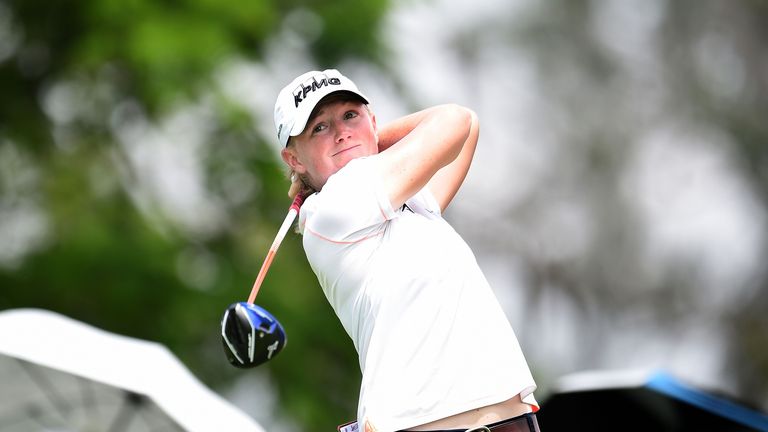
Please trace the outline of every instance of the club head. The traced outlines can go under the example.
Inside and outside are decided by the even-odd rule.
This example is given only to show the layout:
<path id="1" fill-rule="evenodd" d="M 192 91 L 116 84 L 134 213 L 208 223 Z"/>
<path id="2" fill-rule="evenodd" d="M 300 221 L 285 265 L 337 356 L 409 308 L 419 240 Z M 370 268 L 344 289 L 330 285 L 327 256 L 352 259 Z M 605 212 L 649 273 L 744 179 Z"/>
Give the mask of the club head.
<path id="1" fill-rule="evenodd" d="M 252 368 L 274 358 L 286 345 L 287 339 L 284 329 L 274 316 L 264 309 L 257 305 L 245 302 L 238 302 L 230 305 L 225 312 L 221 323 L 222 331 L 222 342 L 227 358 L 232 365 L 239 368 Z"/>

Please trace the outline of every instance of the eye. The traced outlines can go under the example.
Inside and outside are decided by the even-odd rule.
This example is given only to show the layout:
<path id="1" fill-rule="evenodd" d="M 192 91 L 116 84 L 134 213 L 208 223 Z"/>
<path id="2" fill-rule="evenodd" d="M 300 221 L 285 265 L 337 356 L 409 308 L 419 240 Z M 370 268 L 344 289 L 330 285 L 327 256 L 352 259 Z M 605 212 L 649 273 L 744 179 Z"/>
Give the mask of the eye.
<path id="1" fill-rule="evenodd" d="M 327 127 L 327 125 L 325 123 L 321 122 L 317 124 L 312 128 L 312 133 L 318 133 L 326 129 Z"/>
<path id="2" fill-rule="evenodd" d="M 344 115 L 344 119 L 347 120 L 357 117 L 359 115 L 356 111 L 350 110 L 351 111 L 347 111 Z"/>

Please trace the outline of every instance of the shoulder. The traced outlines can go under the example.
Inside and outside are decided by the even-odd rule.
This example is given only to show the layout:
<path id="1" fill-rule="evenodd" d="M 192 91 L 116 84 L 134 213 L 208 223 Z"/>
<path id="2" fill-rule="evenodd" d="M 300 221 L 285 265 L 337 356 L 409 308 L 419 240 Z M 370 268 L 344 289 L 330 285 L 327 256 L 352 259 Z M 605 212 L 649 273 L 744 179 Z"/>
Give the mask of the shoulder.
<path id="1" fill-rule="evenodd" d="M 379 168 L 379 161 L 377 157 L 373 156 L 369 156 L 352 160 L 329 178 L 321 191 L 316 194 L 318 205 L 329 203 L 336 205 L 341 205 L 355 200 L 359 194 L 365 194 L 370 193 L 375 190 L 380 182 Z"/>
<path id="2" fill-rule="evenodd" d="M 299 228 L 302 233 L 308 230 L 319 235 L 334 238 L 345 237 L 353 233 L 385 222 L 395 216 L 395 212 L 392 208 L 382 190 L 380 176 L 378 172 L 378 158 L 371 156 L 350 161 L 347 165 L 329 178 L 322 190 L 308 197 L 301 209 Z"/>

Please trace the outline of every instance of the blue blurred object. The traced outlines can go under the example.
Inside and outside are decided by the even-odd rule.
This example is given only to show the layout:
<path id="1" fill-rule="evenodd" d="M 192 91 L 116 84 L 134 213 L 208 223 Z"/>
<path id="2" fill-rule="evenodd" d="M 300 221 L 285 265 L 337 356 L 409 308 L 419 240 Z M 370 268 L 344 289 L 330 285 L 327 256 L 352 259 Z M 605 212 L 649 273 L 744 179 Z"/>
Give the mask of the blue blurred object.
<path id="1" fill-rule="evenodd" d="M 631 430 L 664 431 L 768 431 L 768 416 L 724 396 L 705 391 L 684 383 L 663 371 L 641 372 L 629 372 L 597 371 L 572 374 L 560 379 L 553 394 L 544 401 L 537 416 L 543 432 L 582 430 L 599 431 Z"/>

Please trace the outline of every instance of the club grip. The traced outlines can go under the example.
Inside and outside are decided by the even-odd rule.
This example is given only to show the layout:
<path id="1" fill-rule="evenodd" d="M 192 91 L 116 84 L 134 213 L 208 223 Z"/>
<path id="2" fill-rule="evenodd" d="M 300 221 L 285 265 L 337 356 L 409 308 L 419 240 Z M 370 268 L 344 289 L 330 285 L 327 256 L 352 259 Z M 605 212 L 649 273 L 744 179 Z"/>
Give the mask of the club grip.
<path id="1" fill-rule="evenodd" d="M 295 209 L 297 213 L 298 213 L 305 199 L 305 197 L 301 194 L 297 194 L 292 203 L 290 207 L 290 209 Z"/>

